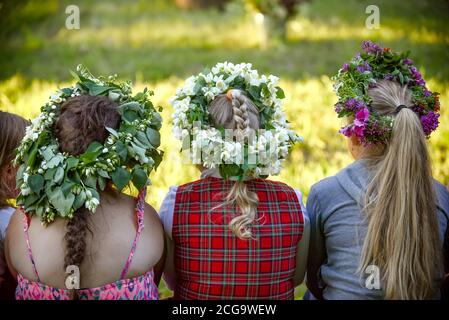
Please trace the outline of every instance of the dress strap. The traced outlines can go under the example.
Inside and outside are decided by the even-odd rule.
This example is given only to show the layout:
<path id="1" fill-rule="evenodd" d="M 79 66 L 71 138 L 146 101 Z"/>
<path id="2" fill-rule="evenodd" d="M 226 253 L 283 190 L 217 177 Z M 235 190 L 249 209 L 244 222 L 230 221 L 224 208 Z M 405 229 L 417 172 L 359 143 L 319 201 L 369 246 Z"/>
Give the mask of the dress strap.
<path id="1" fill-rule="evenodd" d="M 21 206 L 20 210 L 23 214 L 23 219 L 22 217 L 23 225 L 23 229 L 24 231 L 27 248 L 27 252 L 31 262 L 33 271 L 39 282 L 41 280 L 40 279 L 35 263 L 32 252 L 31 245 L 30 246 L 29 232 L 28 232 L 31 220 L 29 216 L 24 210 Z"/>
<path id="2" fill-rule="evenodd" d="M 136 201 L 136 206 L 135 211 L 137 223 L 137 229 L 135 237 L 132 245 L 131 250 L 124 268 L 122 271 L 120 278 L 122 281 L 125 277 L 132 262 L 138 241 L 139 241 L 141 233 L 144 227 L 144 221 L 145 203 L 145 199 L 147 187 L 146 186 L 140 191 Z"/>

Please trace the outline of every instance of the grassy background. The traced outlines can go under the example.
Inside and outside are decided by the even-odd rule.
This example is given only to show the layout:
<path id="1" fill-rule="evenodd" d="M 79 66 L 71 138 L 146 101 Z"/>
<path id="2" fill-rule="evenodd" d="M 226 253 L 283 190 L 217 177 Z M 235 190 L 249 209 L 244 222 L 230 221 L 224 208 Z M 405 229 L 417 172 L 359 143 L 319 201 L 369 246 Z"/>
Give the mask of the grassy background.
<path id="1" fill-rule="evenodd" d="M 411 50 L 413 59 L 419 66 L 431 89 L 441 93 L 442 116 L 440 129 L 429 139 L 435 177 L 444 183 L 449 183 L 449 62 L 449 0 L 426 1 L 348 0 L 313 0 L 300 7 L 300 13 L 289 23 L 287 43 L 261 49 L 261 34 L 252 17 L 238 2 L 228 6 L 225 12 L 210 10 L 183 11 L 173 6 L 170 1 L 157 0 L 139 1 L 49 0 L 44 2 L 32 0 L 16 6 L 3 25 L 7 27 L 1 38 L 0 59 L 0 108 L 30 118 L 38 114 L 40 106 L 56 88 L 70 83 L 69 70 L 82 62 L 95 74 L 117 73 L 120 78 L 134 80 L 137 91 L 146 86 L 155 91 L 154 102 L 164 107 L 164 119 L 162 148 L 166 151 L 165 161 L 152 177 L 153 184 L 147 199 L 157 210 L 169 186 L 184 183 L 199 176 L 192 166 L 179 166 L 179 144 L 171 135 L 170 114 L 172 110 L 167 101 L 186 77 L 220 61 L 250 62 L 262 72 L 279 75 L 286 95 L 285 108 L 295 130 L 305 138 L 305 142 L 295 147 L 279 179 L 299 189 L 306 195 L 311 185 L 326 176 L 334 174 L 352 161 L 346 150 L 344 138 L 336 132 L 341 124 L 332 110 L 336 99 L 332 92 L 330 76 L 358 50 L 362 40 L 371 39 L 395 50 Z M 65 7 L 70 4 L 78 4 L 81 14 L 81 30 L 67 30 L 65 26 Z M 365 29 L 365 7 L 374 3 L 380 7 L 380 30 Z M 299 287 L 296 294 L 297 299 L 302 297 L 305 288 Z M 162 296 L 170 295 L 169 291 L 161 284 Z"/>

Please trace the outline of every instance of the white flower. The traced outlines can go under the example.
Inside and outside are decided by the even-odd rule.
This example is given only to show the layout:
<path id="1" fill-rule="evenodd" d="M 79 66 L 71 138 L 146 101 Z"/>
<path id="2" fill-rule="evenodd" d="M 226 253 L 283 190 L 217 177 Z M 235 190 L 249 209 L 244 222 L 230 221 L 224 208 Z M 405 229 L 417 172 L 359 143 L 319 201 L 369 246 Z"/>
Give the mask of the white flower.
<path id="1" fill-rule="evenodd" d="M 221 92 L 225 92 L 223 91 L 227 90 L 228 86 L 222 78 L 224 77 L 222 76 L 221 76 L 217 79 L 216 80 L 216 88 Z"/>
<path id="2" fill-rule="evenodd" d="M 24 196 L 26 196 L 30 194 L 31 193 L 31 189 L 28 187 L 24 188 L 21 189 L 21 194 Z"/>
<path id="3" fill-rule="evenodd" d="M 102 153 L 107 153 L 109 151 L 108 148 L 104 148 L 102 151 Z"/>

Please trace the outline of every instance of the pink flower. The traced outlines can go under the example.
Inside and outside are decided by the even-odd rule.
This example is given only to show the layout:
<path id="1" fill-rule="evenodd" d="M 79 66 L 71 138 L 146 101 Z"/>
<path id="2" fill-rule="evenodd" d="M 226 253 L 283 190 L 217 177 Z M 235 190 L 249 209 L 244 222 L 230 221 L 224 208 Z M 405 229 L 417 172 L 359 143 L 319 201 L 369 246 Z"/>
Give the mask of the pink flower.
<path id="1" fill-rule="evenodd" d="M 354 121 L 354 125 L 357 126 L 362 126 L 364 127 L 366 122 L 369 118 L 369 111 L 367 107 L 361 109 L 356 113 L 356 117 Z"/>

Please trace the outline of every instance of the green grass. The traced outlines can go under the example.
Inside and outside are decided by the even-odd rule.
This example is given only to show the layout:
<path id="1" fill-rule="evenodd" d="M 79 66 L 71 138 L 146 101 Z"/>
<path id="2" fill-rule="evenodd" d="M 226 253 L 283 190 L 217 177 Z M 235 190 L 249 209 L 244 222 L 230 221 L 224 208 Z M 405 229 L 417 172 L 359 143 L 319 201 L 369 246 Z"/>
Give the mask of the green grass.
<path id="1" fill-rule="evenodd" d="M 71 80 L 68 70 L 83 62 L 95 74 L 117 73 L 119 77 L 133 79 L 138 90 L 146 86 L 155 91 L 154 103 L 164 106 L 164 119 L 162 148 L 166 151 L 165 161 L 152 177 L 153 184 L 147 199 L 157 210 L 169 186 L 187 182 L 198 177 L 198 173 L 193 166 L 179 166 L 179 144 L 171 135 L 170 114 L 172 110 L 167 101 L 186 77 L 220 61 L 250 62 L 262 72 L 279 75 L 286 95 L 285 109 L 294 129 L 305 138 L 305 142 L 295 147 L 279 179 L 299 189 L 306 195 L 312 184 L 329 175 L 333 174 L 352 161 L 346 150 L 345 139 L 337 133 L 341 123 L 333 112 L 334 97 L 330 76 L 357 51 L 363 39 L 372 39 L 396 50 L 411 50 L 413 58 L 423 72 L 431 89 L 441 93 L 442 116 L 440 129 L 429 139 L 435 177 L 444 183 L 449 183 L 449 66 L 449 25 L 447 21 L 448 1 L 364 1 L 312 0 L 300 8 L 300 14 L 290 22 L 287 43 L 262 49 L 260 45 L 260 32 L 253 22 L 253 18 L 237 4 L 231 5 L 226 12 L 208 11 L 181 11 L 164 0 L 144 1 L 65 1 L 49 0 L 44 3 L 34 0 L 15 8 L 12 19 L 8 19 L 10 33 L 4 37 L 0 51 L 0 108 L 29 118 L 35 116 L 52 91 Z M 65 6 L 76 3 L 81 9 L 81 30 L 65 30 Z M 377 4 L 381 12 L 381 29 L 369 30 L 364 27 L 365 7 L 370 4 Z M 169 291 L 161 284 L 162 296 L 170 295 Z M 305 287 L 299 287 L 296 296 L 301 298 Z"/>

